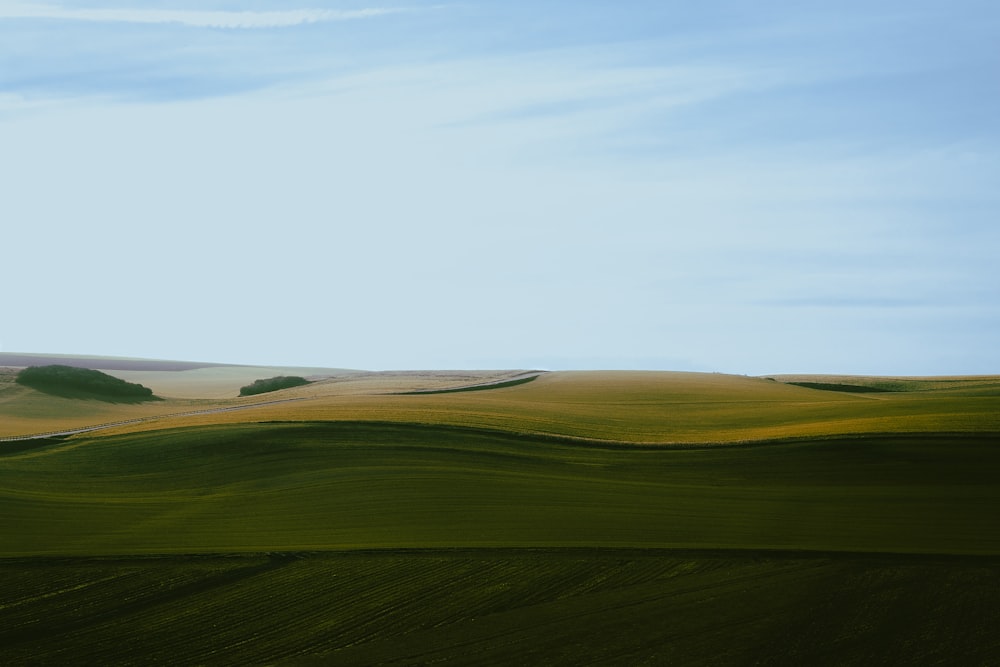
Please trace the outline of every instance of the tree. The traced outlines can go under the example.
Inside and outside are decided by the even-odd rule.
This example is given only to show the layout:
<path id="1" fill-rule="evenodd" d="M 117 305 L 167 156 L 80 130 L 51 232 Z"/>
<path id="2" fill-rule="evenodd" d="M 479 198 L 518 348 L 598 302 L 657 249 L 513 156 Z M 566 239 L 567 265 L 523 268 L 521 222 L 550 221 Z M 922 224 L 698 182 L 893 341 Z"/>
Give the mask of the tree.
<path id="1" fill-rule="evenodd" d="M 261 379 L 255 380 L 252 384 L 245 386 L 240 389 L 240 396 L 248 396 L 271 392 L 294 387 L 310 384 L 311 382 L 302 377 L 294 376 L 279 376 L 266 379 Z"/>

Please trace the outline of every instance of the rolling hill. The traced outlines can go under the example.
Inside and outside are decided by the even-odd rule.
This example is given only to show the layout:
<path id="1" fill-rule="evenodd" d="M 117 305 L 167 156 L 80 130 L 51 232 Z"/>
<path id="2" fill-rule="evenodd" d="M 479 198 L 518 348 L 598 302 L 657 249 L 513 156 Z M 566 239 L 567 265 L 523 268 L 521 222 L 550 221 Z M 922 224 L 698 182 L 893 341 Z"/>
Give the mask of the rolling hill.
<path id="1" fill-rule="evenodd" d="M 0 508 L 4 537 L 0 550 L 0 661 L 11 664 L 128 663 L 164 660 L 189 664 L 748 664 L 993 663 L 1000 654 L 1000 540 L 994 526 L 1000 513 L 1000 378 L 762 378 L 696 373 L 449 371 L 375 373 L 331 370 L 303 386 L 249 398 L 169 398 L 154 408 L 52 397 L 12 383 L 12 370 L 0 377 L 0 422 L 8 433 L 132 419 L 115 427 L 78 435 L 0 442 Z M 889 392 L 844 391 L 857 383 L 894 387 Z M 202 369 L 108 372 L 159 374 L 212 372 Z"/>

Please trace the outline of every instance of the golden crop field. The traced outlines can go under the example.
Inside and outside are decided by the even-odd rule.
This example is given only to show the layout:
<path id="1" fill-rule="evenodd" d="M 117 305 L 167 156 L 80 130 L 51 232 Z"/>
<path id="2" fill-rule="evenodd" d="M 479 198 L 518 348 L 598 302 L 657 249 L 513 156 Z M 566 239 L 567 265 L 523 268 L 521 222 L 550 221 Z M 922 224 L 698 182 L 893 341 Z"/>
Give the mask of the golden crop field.
<path id="1" fill-rule="evenodd" d="M 265 406 L 251 412 L 255 421 L 310 421 L 339 420 L 447 424 L 612 441 L 646 443 L 692 443 L 735 442 L 845 434 L 936 431 L 1000 431 L 1000 380 L 972 381 L 966 386 L 906 393 L 854 394 L 810 389 L 758 378 L 715 374 L 652 372 L 556 372 L 544 374 L 528 384 L 478 392 L 420 395 L 398 395 L 390 392 L 406 389 L 389 378 L 329 381 L 286 393 L 303 401 Z M 220 413 L 179 419 L 179 425 L 246 422 L 251 413 Z M 134 425 L 127 430 L 143 429 L 144 425 Z"/>
<path id="2" fill-rule="evenodd" d="M 238 399 L 238 384 L 292 369 L 220 368 L 114 370 L 153 389 L 163 400 L 128 403 L 54 396 L 14 383 L 14 371 L 0 371 L 0 434 L 37 433 L 133 419 L 116 427 L 59 437 L 0 441 L 0 562 L 0 664 L 132 664 L 155 661 L 189 664 L 686 664 L 995 664 L 1000 648 L 994 629 L 1000 615 L 1000 537 L 994 529 L 1000 505 L 1000 378 L 749 377 L 706 373 L 461 371 L 314 373 L 311 384 Z"/>
<path id="3" fill-rule="evenodd" d="M 11 384 L 10 374 L 0 382 L 0 436 L 18 435 L 179 413 L 266 404 L 237 411 L 183 416 L 129 424 L 106 431 L 111 434 L 179 426 L 278 421 L 365 421 L 456 425 L 607 441 L 654 444 L 721 443 L 849 434 L 935 432 L 1000 432 L 1000 378 L 831 378 L 827 376 L 798 376 L 776 379 L 705 373 L 610 371 L 544 373 L 529 383 L 483 391 L 411 395 L 403 392 L 473 385 L 516 376 L 518 372 L 443 372 L 351 373 L 323 378 L 310 385 L 248 398 L 227 397 L 193 398 L 199 377 L 209 382 L 209 394 L 217 394 L 221 376 L 235 372 L 210 370 L 183 371 L 186 396 L 132 406 L 52 397 Z M 786 381 L 831 382 L 904 386 L 906 391 L 851 393 L 788 385 Z M 163 377 L 162 386 L 181 387 L 179 377 Z M 156 372 L 143 372 L 149 387 L 157 388 Z"/>
<path id="4" fill-rule="evenodd" d="M 334 398 L 347 395 L 378 395 L 395 392 L 453 387 L 494 381 L 516 376 L 518 372 L 492 371 L 373 372 L 272 367 L 220 367 L 176 371 L 146 370 L 108 371 L 114 376 L 148 386 L 161 400 L 138 403 L 118 403 L 94 399 L 88 400 L 50 395 L 16 384 L 17 368 L 0 368 L 0 438 L 47 433 L 139 419 L 155 419 L 141 427 L 180 425 L 173 415 L 210 410 L 227 409 L 290 399 Z M 316 384 L 259 396 L 239 397 L 239 388 L 257 379 L 305 371 Z M 256 420 L 253 415 L 241 410 L 244 417 L 237 421 Z"/>

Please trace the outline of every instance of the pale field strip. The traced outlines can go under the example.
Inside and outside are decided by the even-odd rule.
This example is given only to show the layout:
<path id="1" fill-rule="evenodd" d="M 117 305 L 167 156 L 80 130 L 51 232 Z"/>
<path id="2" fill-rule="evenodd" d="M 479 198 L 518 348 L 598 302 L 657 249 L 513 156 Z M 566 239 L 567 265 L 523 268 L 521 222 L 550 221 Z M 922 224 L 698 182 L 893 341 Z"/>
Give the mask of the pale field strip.
<path id="1" fill-rule="evenodd" d="M 873 394 L 855 394 L 809 389 L 757 378 L 712 374 L 653 372 L 549 372 L 526 384 L 477 392 L 424 395 L 400 395 L 393 377 L 313 385 L 299 389 L 316 399 L 292 404 L 264 406 L 252 413 L 254 421 L 294 422 L 353 421 L 458 426 L 598 442 L 658 445 L 743 443 L 792 438 L 897 433 L 1000 433 L 1000 377 L 984 384 L 978 378 L 963 390 Z M 245 423 L 247 414 L 217 413 L 184 417 L 170 422 L 171 427 Z M 106 431 L 110 434 L 145 430 L 151 425 L 138 424 Z"/>
<path id="2" fill-rule="evenodd" d="M 101 402 L 53 397 L 13 384 L 14 373 L 0 374 L 0 442 L 69 435 L 87 432 L 146 427 L 156 422 L 155 428 L 164 428 L 164 420 L 184 419 L 299 401 L 355 395 L 379 395 L 402 391 L 451 389 L 499 383 L 524 376 L 525 371 L 445 371 L 349 372 L 342 376 L 317 378 L 313 384 L 281 391 L 279 400 L 261 401 L 259 396 L 232 397 L 240 383 L 247 383 L 259 368 L 248 371 L 242 367 L 236 375 L 228 367 L 221 373 L 228 388 L 228 397 L 207 399 L 171 398 L 163 402 L 136 404 L 109 404 Z M 196 395 L 202 382 L 209 382 L 209 393 L 218 392 L 218 369 L 199 369 L 195 371 L 112 371 L 108 373 L 125 378 L 141 375 L 147 385 L 157 391 L 157 376 L 166 376 L 162 383 L 178 389 L 186 396 Z M 42 430 L 37 427 L 41 424 L 50 427 Z M 180 382 L 177 375 L 185 376 Z"/>
<path id="3" fill-rule="evenodd" d="M 12 384 L 0 384 L 0 433 L 6 436 L 49 434 L 100 426 L 102 435 L 176 427 L 278 421 L 358 421 L 460 426 L 599 442 L 660 445 L 742 443 L 766 440 L 846 434 L 945 432 L 1000 432 L 1000 377 L 936 378 L 849 378 L 855 382 L 908 382 L 912 392 L 855 394 L 802 388 L 768 379 L 708 373 L 583 371 L 543 373 L 530 383 L 484 391 L 424 395 L 409 393 L 505 382 L 532 372 L 519 371 L 432 371 L 350 372 L 317 379 L 313 384 L 280 392 L 281 402 L 261 402 L 256 397 L 215 399 L 169 399 L 165 403 L 118 406 L 50 397 Z M 800 376 L 797 381 L 847 383 L 848 376 Z M 196 391 L 198 383 L 208 379 L 205 372 L 186 376 L 188 393 Z M 164 373 L 175 385 L 187 371 Z M 153 375 L 147 385 L 156 387 Z"/>
<path id="4" fill-rule="evenodd" d="M 138 424 L 143 424 L 168 419 L 242 410 L 279 403 L 307 400 L 307 398 L 290 398 L 243 405 L 186 412 L 166 414 L 120 421 L 67 430 L 25 435 L 0 437 L 0 442 L 10 442 L 73 435 Z"/>

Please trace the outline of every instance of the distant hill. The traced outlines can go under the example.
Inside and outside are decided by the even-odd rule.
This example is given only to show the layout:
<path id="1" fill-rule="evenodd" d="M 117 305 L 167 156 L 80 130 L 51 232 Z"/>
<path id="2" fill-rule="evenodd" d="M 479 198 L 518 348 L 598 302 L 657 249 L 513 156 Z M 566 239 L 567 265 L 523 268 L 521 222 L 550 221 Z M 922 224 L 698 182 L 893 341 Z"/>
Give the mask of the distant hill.
<path id="1" fill-rule="evenodd" d="M 79 355 L 36 354 L 28 353 L 0 353 L 0 366 L 19 368 L 34 366 L 59 365 L 79 368 L 124 371 L 180 371 L 231 365 L 229 364 L 143 359 L 137 359 L 121 357 L 106 357 Z"/>
<path id="2" fill-rule="evenodd" d="M 150 400 L 159 400 L 153 394 L 152 390 L 140 384 L 131 383 L 96 370 L 56 364 L 43 366 L 31 366 L 19 372 L 16 378 L 16 383 L 47 393 L 70 398 L 94 398 L 110 401 L 135 402 Z"/>

